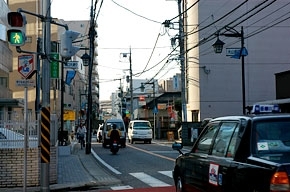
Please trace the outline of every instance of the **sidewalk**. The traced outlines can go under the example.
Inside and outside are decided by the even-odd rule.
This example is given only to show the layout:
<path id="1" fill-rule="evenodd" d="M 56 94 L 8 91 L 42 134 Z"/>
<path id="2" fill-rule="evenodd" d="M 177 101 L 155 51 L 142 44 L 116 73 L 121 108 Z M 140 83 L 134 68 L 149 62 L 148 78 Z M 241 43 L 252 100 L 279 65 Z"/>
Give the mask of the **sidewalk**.
<path id="1" fill-rule="evenodd" d="M 96 187 L 101 188 L 104 186 L 112 185 L 116 185 L 121 183 L 121 181 L 117 179 L 103 168 L 101 164 L 96 161 L 92 154 L 85 154 L 85 148 L 80 149 L 80 144 L 74 141 L 71 146 L 72 151 L 71 155 L 63 156 L 59 156 L 58 163 L 58 184 L 54 184 L 50 186 L 51 191 L 63 189 L 69 190 L 70 189 Z"/>
<path id="2" fill-rule="evenodd" d="M 111 174 L 104 169 L 94 158 L 92 154 L 85 154 L 85 149 L 80 150 L 80 144 L 75 141 L 71 144 L 71 154 L 67 155 L 58 155 L 58 183 L 50 185 L 50 191 L 59 191 L 80 190 L 84 190 L 93 187 L 100 188 L 105 188 L 105 186 L 116 185 L 120 184 L 122 182 L 116 178 Z M 24 188 L 1 188 L 1 192 L 22 192 Z M 27 192 L 36 192 L 40 191 L 41 187 L 27 187 Z"/>
<path id="3" fill-rule="evenodd" d="M 54 191 L 85 190 L 91 188 L 100 189 L 104 189 L 108 186 L 118 185 L 122 182 L 110 173 L 104 169 L 100 163 L 94 158 L 93 153 L 89 154 L 85 154 L 85 149 L 80 149 L 80 145 L 76 140 L 70 145 L 71 149 L 71 153 L 64 155 L 58 155 L 58 183 L 50 185 L 50 191 Z M 1 188 L 1 192 L 20 192 L 24 191 L 23 188 Z M 156 140 L 152 142 L 167 145 L 171 145 L 175 141 L 160 140 Z M 40 187 L 27 187 L 27 192 L 40 192 Z"/>

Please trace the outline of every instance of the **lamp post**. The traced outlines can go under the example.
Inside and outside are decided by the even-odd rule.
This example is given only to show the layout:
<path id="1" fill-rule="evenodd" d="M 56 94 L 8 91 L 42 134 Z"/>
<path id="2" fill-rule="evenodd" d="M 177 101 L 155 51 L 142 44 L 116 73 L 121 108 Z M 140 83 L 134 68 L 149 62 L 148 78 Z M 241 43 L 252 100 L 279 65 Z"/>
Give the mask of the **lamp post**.
<path id="1" fill-rule="evenodd" d="M 243 114 L 246 114 L 246 108 L 245 89 L 245 76 L 244 61 L 244 57 L 247 55 L 246 50 L 244 46 L 244 34 L 243 27 L 241 27 L 241 32 L 239 32 L 232 28 L 228 27 L 224 28 L 229 32 L 232 32 L 230 33 L 217 34 L 220 35 L 228 37 L 232 37 L 241 38 L 241 46 L 240 53 L 239 57 L 241 58 L 242 74 L 242 108 Z M 223 46 L 225 43 L 223 42 L 218 38 L 216 42 L 212 45 L 214 49 L 215 53 L 222 53 Z"/>
<path id="2" fill-rule="evenodd" d="M 153 111 L 152 109 L 153 115 L 153 122 L 154 120 L 153 125 L 154 123 L 153 127 L 154 125 L 153 130 L 153 134 L 154 132 L 153 138 L 156 139 L 156 134 L 155 130 L 156 126 L 156 112 L 157 114 L 156 110 L 157 112 L 155 97 L 155 84 L 153 79 L 153 82 L 151 82 L 141 83 L 141 87 L 140 88 L 143 93 L 145 88 L 144 85 L 145 84 L 151 84 L 153 85 L 152 89 L 153 87 Z"/>
<path id="3" fill-rule="evenodd" d="M 86 121 L 87 125 L 86 140 L 86 148 L 85 152 L 86 154 L 90 154 L 91 148 L 91 117 L 92 105 L 91 107 L 92 101 L 92 91 L 91 93 L 92 86 L 92 82 L 91 77 L 92 73 L 91 72 L 92 68 L 92 64 L 91 62 L 92 60 L 90 56 L 86 53 L 84 54 L 83 54 L 81 58 L 84 66 L 88 66 L 89 67 L 88 72 L 89 73 L 88 76 L 88 94 L 82 94 L 80 95 L 85 95 L 88 97 L 87 100 L 88 105 Z"/>

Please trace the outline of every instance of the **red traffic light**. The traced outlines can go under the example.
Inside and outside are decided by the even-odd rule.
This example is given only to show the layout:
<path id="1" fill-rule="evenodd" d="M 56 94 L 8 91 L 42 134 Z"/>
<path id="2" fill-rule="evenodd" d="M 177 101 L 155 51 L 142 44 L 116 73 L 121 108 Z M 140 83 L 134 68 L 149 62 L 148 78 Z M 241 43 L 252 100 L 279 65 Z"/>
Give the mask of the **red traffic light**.
<path id="1" fill-rule="evenodd" d="M 21 14 L 23 13 L 17 12 L 10 12 L 7 14 L 8 24 L 12 27 L 22 27 L 26 24 L 26 20 L 25 15 Z"/>

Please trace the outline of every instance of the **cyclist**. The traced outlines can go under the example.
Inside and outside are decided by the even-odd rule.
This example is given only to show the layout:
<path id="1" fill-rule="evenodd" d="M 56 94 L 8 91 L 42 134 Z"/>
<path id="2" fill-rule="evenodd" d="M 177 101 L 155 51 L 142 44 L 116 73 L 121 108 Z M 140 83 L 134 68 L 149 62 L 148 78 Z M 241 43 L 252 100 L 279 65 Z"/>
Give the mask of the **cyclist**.
<path id="1" fill-rule="evenodd" d="M 86 128 L 84 123 L 82 126 L 79 126 L 77 131 L 80 144 L 81 144 L 81 150 L 84 146 L 85 148 L 85 142 Z"/>

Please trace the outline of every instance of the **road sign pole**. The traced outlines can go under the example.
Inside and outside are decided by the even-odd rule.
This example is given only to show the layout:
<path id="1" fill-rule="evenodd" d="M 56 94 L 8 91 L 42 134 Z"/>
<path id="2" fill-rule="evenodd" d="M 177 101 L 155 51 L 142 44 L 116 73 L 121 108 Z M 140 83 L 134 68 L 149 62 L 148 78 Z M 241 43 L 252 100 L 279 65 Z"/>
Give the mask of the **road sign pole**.
<path id="1" fill-rule="evenodd" d="M 26 191 L 27 181 L 27 155 L 28 139 L 28 124 L 27 107 L 28 93 L 27 86 L 25 86 L 24 91 L 25 92 L 24 99 L 24 169 L 23 186 L 23 191 Z"/>

